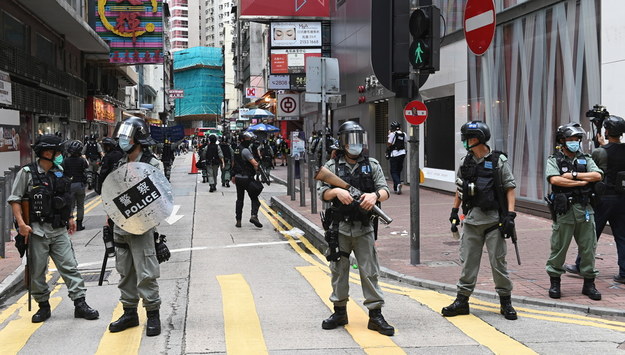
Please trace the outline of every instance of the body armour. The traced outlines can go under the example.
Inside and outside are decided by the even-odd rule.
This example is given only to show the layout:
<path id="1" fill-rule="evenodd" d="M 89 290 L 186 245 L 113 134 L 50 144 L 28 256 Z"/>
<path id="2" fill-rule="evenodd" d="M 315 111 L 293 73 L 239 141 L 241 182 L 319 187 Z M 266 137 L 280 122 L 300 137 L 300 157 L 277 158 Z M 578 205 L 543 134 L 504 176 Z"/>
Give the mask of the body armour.
<path id="1" fill-rule="evenodd" d="M 67 227 L 71 213 L 71 179 L 64 175 L 62 171 L 58 171 L 45 173 L 39 173 L 38 167 L 37 163 L 32 163 L 27 166 L 32 178 L 32 188 L 29 193 L 30 207 L 30 216 L 32 221 L 37 221 L 41 223 L 50 223 L 53 228 Z"/>
<path id="2" fill-rule="evenodd" d="M 250 162 L 245 160 L 242 155 L 243 149 L 249 149 L 240 144 L 234 151 L 234 167 L 233 171 L 236 176 L 237 174 L 249 177 L 253 177 L 256 173 L 254 167 Z"/>
<path id="3" fill-rule="evenodd" d="M 230 146 L 226 143 L 224 144 L 220 144 L 223 156 L 224 156 L 224 160 L 231 160 L 232 158 L 230 150 Z"/>
<path id="4" fill-rule="evenodd" d="M 551 185 L 553 194 L 562 194 L 566 196 L 567 200 L 571 203 L 579 203 L 584 206 L 589 203 L 594 205 L 594 195 L 595 197 L 594 188 L 595 184 L 587 184 L 589 185 L 578 187 L 566 187 Z M 576 156 L 572 163 L 560 150 L 554 154 L 560 174 L 569 173 L 575 171 L 579 173 L 587 172 L 587 160 L 590 156 L 586 155 Z"/>
<path id="5" fill-rule="evenodd" d="M 625 194 L 625 144 L 619 144 L 609 143 L 602 148 L 606 150 L 608 158 L 608 163 L 605 175 L 605 182 L 607 186 L 606 193 L 612 194 L 617 193 Z"/>
<path id="6" fill-rule="evenodd" d="M 218 145 L 213 143 L 212 144 L 208 144 L 205 149 L 206 149 L 205 158 L 208 165 L 220 165 L 221 163 L 218 153 Z"/>
<path id="7" fill-rule="evenodd" d="M 79 157 L 72 156 L 65 159 L 63 165 L 64 175 L 70 178 L 72 183 L 86 182 L 85 171 L 88 166 L 87 162 L 83 158 Z"/>
<path id="8" fill-rule="evenodd" d="M 89 160 L 96 160 L 100 158 L 100 155 L 98 151 L 97 143 L 91 141 L 87 143 L 86 148 L 85 154 Z"/>
<path id="9" fill-rule="evenodd" d="M 460 169 L 461 177 L 463 182 L 462 191 L 462 200 L 463 212 L 466 214 L 472 207 L 478 207 L 485 211 L 498 209 L 499 205 L 495 189 L 499 188 L 495 183 L 495 173 L 498 173 L 498 168 L 499 158 L 502 152 L 497 151 L 493 151 L 490 156 L 485 158 L 481 163 L 477 164 L 471 154 L 467 154 Z"/>
<path id="10" fill-rule="evenodd" d="M 390 148 L 393 150 L 404 150 L 405 148 L 405 133 L 397 131 L 396 133 L 395 131 L 394 141 Z"/>
<path id="11" fill-rule="evenodd" d="M 373 178 L 373 171 L 369 159 L 365 155 L 364 159 L 357 163 L 357 166 L 352 173 L 348 164 L 339 162 L 339 157 L 335 158 L 335 174 L 351 186 L 359 190 L 364 193 L 376 192 L 375 182 Z M 360 208 L 358 203 L 354 203 L 350 205 L 345 205 L 336 198 L 332 202 L 333 206 L 343 215 L 343 220 L 348 222 L 360 220 L 364 225 L 370 222 L 371 217 L 371 213 L 365 211 Z"/>

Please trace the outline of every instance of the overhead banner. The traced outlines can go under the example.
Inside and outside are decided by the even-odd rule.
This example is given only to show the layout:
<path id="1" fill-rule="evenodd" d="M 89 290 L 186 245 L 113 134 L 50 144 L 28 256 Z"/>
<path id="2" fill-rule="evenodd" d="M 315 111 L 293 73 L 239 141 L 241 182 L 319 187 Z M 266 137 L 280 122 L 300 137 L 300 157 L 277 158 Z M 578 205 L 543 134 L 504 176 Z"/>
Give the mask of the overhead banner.
<path id="1" fill-rule="evenodd" d="M 269 1 L 265 0 L 240 0 L 240 6 L 241 10 L 240 15 L 240 19 L 256 19 L 259 17 L 269 17 L 273 18 L 280 17 L 290 18 L 295 17 L 329 18 L 330 14 L 330 0 L 273 0 Z"/>
<path id="2" fill-rule="evenodd" d="M 108 44 L 110 48 L 109 61 L 113 63 L 142 64 L 147 63 L 163 63 L 163 25 L 162 0 L 98 0 L 96 11 L 96 31 Z"/>
<path id="3" fill-rule="evenodd" d="M 322 47 L 322 39 L 321 22 L 271 22 L 271 43 L 272 47 Z"/>
<path id="4" fill-rule="evenodd" d="M 271 74 L 290 74 L 305 73 L 306 59 L 310 57 L 321 57 L 321 49 L 271 49 Z"/>

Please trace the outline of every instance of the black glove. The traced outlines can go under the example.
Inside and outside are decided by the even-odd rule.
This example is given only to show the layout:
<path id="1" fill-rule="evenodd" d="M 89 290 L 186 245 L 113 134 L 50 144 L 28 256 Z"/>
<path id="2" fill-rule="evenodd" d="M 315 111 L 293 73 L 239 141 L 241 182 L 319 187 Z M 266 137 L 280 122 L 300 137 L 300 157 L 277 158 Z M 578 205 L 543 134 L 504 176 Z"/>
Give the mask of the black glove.
<path id="1" fill-rule="evenodd" d="M 20 258 L 24 256 L 28 245 L 26 244 L 25 237 L 21 235 L 17 234 L 19 235 L 15 236 L 15 246 L 19 252 L 20 256 Z"/>
<path id="2" fill-rule="evenodd" d="M 508 212 L 506 216 L 504 216 L 502 221 L 500 224 L 500 228 L 504 236 L 504 238 L 508 238 L 511 237 L 514 232 L 515 227 L 515 223 L 514 221 L 516 217 L 516 213 L 514 212 Z"/>
<path id="3" fill-rule="evenodd" d="M 166 237 L 165 235 L 161 235 L 155 232 L 154 234 L 155 242 L 155 246 L 157 259 L 159 262 L 159 264 L 169 260 L 171 254 L 166 244 Z"/>
<path id="4" fill-rule="evenodd" d="M 460 218 L 458 214 L 459 210 L 459 208 L 452 208 L 449 220 L 452 224 L 452 225 L 456 226 L 460 224 Z"/>

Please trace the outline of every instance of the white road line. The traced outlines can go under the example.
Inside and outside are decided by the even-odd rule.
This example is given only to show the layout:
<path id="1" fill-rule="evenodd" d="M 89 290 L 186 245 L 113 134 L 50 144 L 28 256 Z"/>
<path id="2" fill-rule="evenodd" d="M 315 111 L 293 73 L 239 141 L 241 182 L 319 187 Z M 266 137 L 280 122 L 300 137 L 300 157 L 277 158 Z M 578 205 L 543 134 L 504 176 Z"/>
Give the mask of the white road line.
<path id="1" fill-rule="evenodd" d="M 480 14 L 465 20 L 465 31 L 468 32 L 490 25 L 494 22 L 494 12 L 491 10 Z"/>

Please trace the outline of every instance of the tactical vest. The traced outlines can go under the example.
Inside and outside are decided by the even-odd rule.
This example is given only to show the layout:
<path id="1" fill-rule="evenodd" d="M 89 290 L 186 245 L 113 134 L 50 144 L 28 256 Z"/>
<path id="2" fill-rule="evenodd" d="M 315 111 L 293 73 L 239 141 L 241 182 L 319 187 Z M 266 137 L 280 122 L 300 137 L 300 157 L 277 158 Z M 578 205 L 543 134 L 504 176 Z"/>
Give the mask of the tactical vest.
<path id="1" fill-rule="evenodd" d="M 220 165 L 221 163 L 218 153 L 218 145 L 213 143 L 212 143 L 206 146 L 205 158 L 208 165 Z"/>
<path id="2" fill-rule="evenodd" d="M 391 146 L 392 150 L 404 150 L 405 148 L 405 133 L 397 131 L 396 133 L 395 131 L 394 141 L 392 145 Z"/>
<path id="3" fill-rule="evenodd" d="M 232 158 L 230 147 L 227 143 L 223 144 L 220 144 L 224 158 L 224 160 L 231 160 Z"/>
<path id="4" fill-rule="evenodd" d="M 569 206 L 572 203 L 579 203 L 584 206 L 589 203 L 593 205 L 595 204 L 594 197 L 595 197 L 594 188 L 595 184 L 588 184 L 584 186 L 574 187 L 567 187 L 552 185 L 552 192 L 555 194 L 564 194 L 569 202 Z M 586 155 L 576 156 L 572 162 L 560 151 L 553 155 L 556 159 L 556 161 L 560 175 L 566 173 L 570 173 L 574 171 L 581 173 L 587 172 L 587 159 L 590 158 Z"/>
<path id="5" fill-rule="evenodd" d="M 70 178 L 73 183 L 86 182 L 85 175 L 86 163 L 83 158 L 79 157 L 72 156 L 65 159 L 63 163 L 64 175 Z"/>
<path id="6" fill-rule="evenodd" d="M 485 211 L 492 210 L 497 210 L 499 206 L 496 193 L 496 188 L 501 188 L 496 185 L 495 173 L 499 173 L 498 165 L 500 155 L 504 153 L 497 151 L 493 151 L 490 156 L 485 158 L 479 165 L 473 158 L 473 154 L 467 154 L 460 169 L 461 178 L 463 182 L 462 193 L 463 210 L 466 214 L 472 207 L 478 207 Z"/>
<path id="7" fill-rule="evenodd" d="M 242 154 L 243 149 L 249 149 L 240 144 L 234 151 L 234 167 L 233 171 L 235 175 L 237 174 L 249 177 L 253 177 L 256 173 L 253 165 L 249 161 L 245 160 Z"/>
<path id="8" fill-rule="evenodd" d="M 602 147 L 607 151 L 608 163 L 606 171 L 604 175 L 605 179 L 604 180 L 607 186 L 606 193 L 611 194 L 618 193 L 625 194 L 625 144 L 617 144 L 611 143 Z"/>
<path id="9" fill-rule="evenodd" d="M 58 228 L 67 227 L 71 213 L 71 182 L 70 178 L 64 175 L 62 171 L 58 171 L 45 173 L 39 173 L 38 167 L 38 163 L 32 163 L 27 166 L 32 178 L 32 187 L 29 193 L 30 212 L 31 221 L 36 221 L 40 223 L 50 223 L 53 228 Z"/>
<path id="10" fill-rule="evenodd" d="M 335 174 L 351 186 L 365 193 L 376 192 L 375 182 L 373 178 L 373 173 L 369 158 L 365 156 L 363 160 L 357 163 L 357 166 L 352 173 L 349 165 L 344 162 L 339 164 L 339 157 L 335 158 Z M 371 213 L 362 210 L 357 203 L 345 206 L 337 197 L 332 202 L 333 207 L 336 209 L 337 213 L 341 215 L 341 219 L 347 222 L 360 221 L 364 224 L 368 224 L 371 219 Z"/>
<path id="11" fill-rule="evenodd" d="M 87 143 L 86 154 L 87 158 L 91 160 L 96 160 L 100 157 L 97 146 L 97 143 L 93 142 L 89 142 Z"/>

